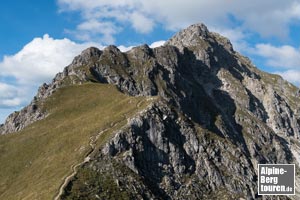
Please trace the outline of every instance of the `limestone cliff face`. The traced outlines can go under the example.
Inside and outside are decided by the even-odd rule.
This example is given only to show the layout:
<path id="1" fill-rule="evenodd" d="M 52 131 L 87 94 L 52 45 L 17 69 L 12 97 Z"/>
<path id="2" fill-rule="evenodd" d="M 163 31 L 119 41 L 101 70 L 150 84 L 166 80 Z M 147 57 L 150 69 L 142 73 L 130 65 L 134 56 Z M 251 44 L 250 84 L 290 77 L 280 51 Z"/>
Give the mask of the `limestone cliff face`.
<path id="1" fill-rule="evenodd" d="M 47 114 L 43 112 L 40 108 L 37 103 L 37 100 L 34 98 L 30 104 L 22 109 L 21 111 L 16 111 L 8 116 L 5 122 L 5 123 L 0 125 L 0 135 L 3 134 L 11 133 L 19 131 L 36 121 L 43 119 Z"/>
<path id="2" fill-rule="evenodd" d="M 109 46 L 102 51 L 95 48 L 89 48 L 76 57 L 72 63 L 56 76 L 51 84 L 42 86 L 36 97 L 36 102 L 41 102 L 61 87 L 72 84 L 80 84 L 87 81 L 112 84 L 116 85 L 120 91 L 133 96 L 158 96 L 157 101 L 151 106 L 128 121 L 127 125 L 115 133 L 108 143 L 99 149 L 98 153 L 86 163 L 66 188 L 62 199 L 83 198 L 110 198 L 114 190 L 104 189 L 105 182 L 98 180 L 113 180 L 111 184 L 131 199 L 236 199 L 240 198 L 249 199 L 259 198 L 257 194 L 257 163 L 295 163 L 297 167 L 297 181 L 300 182 L 299 170 L 300 162 L 300 124 L 299 89 L 285 81 L 281 77 L 263 72 L 254 67 L 250 60 L 234 50 L 229 40 L 216 33 L 212 33 L 202 24 L 195 24 L 178 33 L 162 46 L 152 49 L 145 45 L 136 47 L 124 54 L 114 46 Z M 16 131 L 27 125 L 20 120 L 13 120 L 11 115 L 0 131 L 5 133 Z M 32 122 L 41 118 L 24 116 L 35 116 L 33 111 L 29 110 L 16 114 L 19 118 L 28 119 Z M 296 184 L 297 188 L 297 196 L 290 196 L 291 200 L 300 198 L 300 185 Z M 94 175 L 85 180 L 79 175 L 87 172 Z M 47 112 L 40 115 L 46 116 Z"/>

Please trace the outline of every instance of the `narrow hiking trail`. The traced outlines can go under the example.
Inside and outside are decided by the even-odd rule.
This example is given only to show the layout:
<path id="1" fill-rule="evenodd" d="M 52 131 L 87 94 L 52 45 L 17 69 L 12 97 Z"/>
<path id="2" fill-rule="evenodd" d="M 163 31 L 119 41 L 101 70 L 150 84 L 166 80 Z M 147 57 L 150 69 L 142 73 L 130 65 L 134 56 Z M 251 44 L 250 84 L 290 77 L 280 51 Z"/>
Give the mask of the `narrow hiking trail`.
<path id="1" fill-rule="evenodd" d="M 91 148 L 90 152 L 88 154 L 84 159 L 83 161 L 71 167 L 72 172 L 71 174 L 64 178 L 64 181 L 62 185 L 60 186 L 58 194 L 55 196 L 54 200 L 59 200 L 64 191 L 65 188 L 71 180 L 77 173 L 78 172 L 78 168 L 84 164 L 90 161 L 91 157 L 90 157 L 95 150 L 96 148 L 96 143 L 99 137 L 104 133 L 114 128 L 124 121 L 128 119 L 127 114 L 129 113 L 126 113 L 122 115 L 122 119 L 118 121 L 114 122 L 111 123 L 109 127 L 102 130 L 95 136 L 91 136 L 90 138 L 89 145 Z M 136 108 L 140 108 L 144 102 L 145 101 L 151 101 L 155 98 L 151 97 L 144 100 L 140 100 L 136 105 Z M 140 112 L 139 110 L 138 114 Z"/>
<path id="2" fill-rule="evenodd" d="M 95 136 L 91 136 L 90 139 L 89 145 L 91 148 L 91 150 L 89 154 L 85 157 L 83 161 L 77 164 L 72 166 L 71 168 L 73 172 L 64 179 L 64 183 L 60 186 L 59 192 L 54 199 L 55 200 L 59 200 L 64 191 L 64 189 L 70 181 L 76 174 L 78 170 L 78 167 L 90 161 L 91 157 L 90 156 L 94 151 L 96 146 L 96 142 L 101 135 L 106 132 L 116 127 L 117 126 L 126 119 L 126 115 L 124 113 L 123 117 L 124 117 L 123 119 L 116 122 L 111 123 L 109 127 L 101 131 Z"/>

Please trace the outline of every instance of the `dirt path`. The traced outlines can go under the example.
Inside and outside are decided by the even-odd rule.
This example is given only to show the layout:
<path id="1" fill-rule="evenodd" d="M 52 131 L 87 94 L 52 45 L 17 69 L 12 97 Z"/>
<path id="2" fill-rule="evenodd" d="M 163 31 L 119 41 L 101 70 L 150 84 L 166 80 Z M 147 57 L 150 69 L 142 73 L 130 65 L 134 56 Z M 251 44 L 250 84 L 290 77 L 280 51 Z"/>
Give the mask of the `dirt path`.
<path id="1" fill-rule="evenodd" d="M 110 129 L 114 128 L 123 121 L 127 119 L 127 118 L 126 114 L 123 114 L 124 119 L 121 120 L 116 122 L 111 123 L 109 127 L 101 131 L 95 136 L 90 137 L 90 140 L 89 145 L 91 148 L 91 150 L 89 154 L 85 157 L 83 161 L 71 167 L 71 169 L 73 172 L 64 179 L 64 183 L 60 186 L 58 194 L 55 196 L 54 200 L 59 200 L 64 191 L 65 188 L 70 181 L 77 173 L 78 167 L 90 161 L 90 156 L 94 151 L 96 146 L 96 142 L 102 133 L 103 133 L 109 130 Z M 144 100 L 142 100 L 138 102 L 136 106 L 138 108 L 140 107 Z"/>
<path id="2" fill-rule="evenodd" d="M 83 162 L 80 163 L 72 167 L 73 173 L 65 178 L 64 182 L 61 186 L 58 194 L 54 199 L 57 200 L 59 200 L 61 195 L 63 194 L 64 190 L 64 189 L 72 178 L 74 177 L 77 172 L 77 168 L 81 165 L 89 161 L 90 160 L 85 160 L 90 157 L 86 157 Z"/>
<path id="3" fill-rule="evenodd" d="M 64 182 L 60 187 L 59 192 L 54 199 L 55 200 L 59 200 L 64 191 L 64 189 L 70 181 L 76 174 L 77 172 L 77 168 L 82 165 L 90 161 L 90 155 L 94 152 L 96 144 L 95 146 L 95 144 L 97 140 L 101 134 L 107 131 L 115 126 L 115 124 L 112 124 L 110 127 L 103 130 L 98 133 L 95 137 L 95 139 L 92 138 L 94 137 L 90 137 L 90 140 L 89 145 L 91 148 L 91 150 L 89 154 L 85 157 L 83 161 L 71 167 L 72 171 L 73 171 L 72 174 L 71 174 L 65 178 Z"/>

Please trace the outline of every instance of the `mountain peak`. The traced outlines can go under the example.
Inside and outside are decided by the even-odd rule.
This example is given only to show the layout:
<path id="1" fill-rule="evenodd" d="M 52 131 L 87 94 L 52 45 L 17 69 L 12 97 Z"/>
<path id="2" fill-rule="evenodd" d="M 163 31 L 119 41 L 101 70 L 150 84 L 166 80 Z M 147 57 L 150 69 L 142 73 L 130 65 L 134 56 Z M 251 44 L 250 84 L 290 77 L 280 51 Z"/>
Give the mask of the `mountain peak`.
<path id="1" fill-rule="evenodd" d="M 179 46 L 179 47 L 183 46 L 187 47 L 188 46 L 193 46 L 199 42 L 199 39 L 204 39 L 208 37 L 209 31 L 207 27 L 203 24 L 201 23 L 197 23 L 199 24 L 194 24 L 182 30 L 177 33 L 164 44 L 168 45 Z"/>
<path id="2" fill-rule="evenodd" d="M 95 47 L 90 47 L 82 51 L 80 55 L 79 56 L 85 59 L 90 59 L 92 57 L 97 56 L 99 57 L 102 53 L 102 51 Z"/>
<path id="3" fill-rule="evenodd" d="M 105 47 L 103 51 L 119 52 L 120 52 L 120 50 L 117 46 L 113 45 L 107 45 L 109 46 Z"/>
<path id="4" fill-rule="evenodd" d="M 43 172 L 50 167 L 55 175 L 60 168 L 53 163 L 63 164 L 62 168 L 69 169 L 69 165 L 60 160 L 65 159 L 74 164 L 73 156 L 87 155 L 82 163 L 78 164 L 73 174 L 74 178 L 61 187 L 65 191 L 61 199 L 83 198 L 92 199 L 96 196 L 106 199 L 124 190 L 125 199 L 135 196 L 148 199 L 222 199 L 257 199 L 257 163 L 295 163 L 299 172 L 300 134 L 299 96 L 297 88 L 283 80 L 280 76 L 263 72 L 254 67 L 249 60 L 234 51 L 228 39 L 216 33 L 210 32 L 204 24 L 195 24 L 181 31 L 175 35 L 162 46 L 152 49 L 145 44 L 122 53 L 116 46 L 108 46 L 102 51 L 94 47 L 84 50 L 74 61 L 55 77 L 52 83 L 43 85 L 34 101 L 21 111 L 10 116 L 4 126 L 0 126 L 0 134 L 14 132 L 26 128 L 15 137 L 21 136 L 22 149 L 17 145 L 22 153 L 32 146 L 32 137 L 23 131 L 42 133 L 36 140 L 40 155 L 40 163 L 32 162 L 32 168 L 44 175 L 32 176 L 37 183 L 44 183 L 42 190 L 36 189 L 37 184 L 28 184 L 32 191 L 47 193 L 46 189 L 53 184 Z M 10 187 L 12 195 L 28 176 L 22 170 L 16 172 L 16 167 L 11 167 L 9 172 L 16 178 L 16 173 L 21 173 L 25 178 L 14 180 L 16 187 Z M 55 135 L 46 134 L 36 127 L 36 120 L 48 125 Z M 3 154 L 14 153 L 9 156 L 4 156 L 0 163 L 13 162 L 19 152 L 15 151 L 3 151 Z M 34 157 L 26 155 L 24 163 L 18 162 L 20 170 Z M 53 153 L 50 165 L 45 165 L 45 153 Z M 74 150 L 60 140 L 63 136 L 66 140 L 66 144 L 79 146 Z M 296 196 L 290 199 L 300 199 L 300 185 L 296 189 Z M 2 142 L 4 146 L 4 150 L 11 148 L 13 143 Z M 56 183 L 60 185 L 62 176 L 57 176 Z M 83 149 L 80 141 L 91 146 Z M 70 143 L 72 136 L 81 136 Z M 64 155 L 56 153 L 71 150 Z M 44 145 L 40 145 L 39 141 L 47 141 Z M 298 172 L 295 181 L 300 181 Z M 92 123 L 103 125 L 93 127 Z M 9 199 L 2 197 L 0 187 L 0 199 Z M 102 106 L 100 110 L 95 109 L 98 105 Z M 127 107 L 133 109 L 125 113 Z M 27 136 L 29 142 L 23 142 Z"/>
<path id="5" fill-rule="evenodd" d="M 177 33 L 164 44 L 166 45 L 170 45 L 175 46 L 181 50 L 185 47 L 200 47 L 204 48 L 207 47 L 206 43 L 216 42 L 223 46 L 226 49 L 231 52 L 233 52 L 233 48 L 231 43 L 229 39 L 217 33 L 211 32 L 208 29 L 203 23 L 198 23 L 190 26 L 182 30 Z"/>
<path id="6" fill-rule="evenodd" d="M 83 64 L 88 62 L 91 58 L 97 56 L 95 57 L 100 57 L 100 56 L 102 53 L 102 51 L 95 47 L 90 47 L 86 49 L 81 52 L 81 54 L 75 57 L 72 62 L 71 65 L 75 66 L 79 66 L 83 65 Z"/>

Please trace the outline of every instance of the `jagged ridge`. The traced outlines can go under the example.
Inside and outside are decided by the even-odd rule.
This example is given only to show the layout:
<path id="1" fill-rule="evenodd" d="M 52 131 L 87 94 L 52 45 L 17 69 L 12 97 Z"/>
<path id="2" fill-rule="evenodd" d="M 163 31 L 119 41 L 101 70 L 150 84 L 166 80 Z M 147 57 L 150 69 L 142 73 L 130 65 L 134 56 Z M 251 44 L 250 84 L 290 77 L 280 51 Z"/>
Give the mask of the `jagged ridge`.
<path id="1" fill-rule="evenodd" d="M 115 136 L 90 162 L 86 164 L 67 188 L 63 198 L 67 199 L 82 195 L 109 197 L 110 193 L 100 190 L 92 191 L 88 194 L 83 194 L 79 191 L 86 191 L 90 186 L 83 183 L 84 173 L 92 173 L 100 177 L 104 175 L 119 183 L 115 186 L 124 190 L 130 198 L 141 196 L 147 198 L 182 199 L 188 194 L 190 198 L 195 199 L 213 197 L 217 199 L 246 198 L 257 198 L 256 169 L 258 163 L 296 163 L 299 174 L 299 142 L 300 126 L 299 89 L 278 76 L 262 72 L 252 65 L 249 59 L 235 52 L 229 40 L 216 33 L 209 32 L 204 24 L 195 24 L 173 36 L 164 46 L 152 49 L 144 45 L 123 53 L 114 46 L 109 46 L 102 51 L 96 48 L 90 48 L 82 52 L 63 72 L 58 74 L 50 85 L 45 84 L 40 89 L 36 99 L 41 102 L 48 97 L 59 88 L 74 84 L 81 84 L 88 81 L 113 84 L 121 91 L 133 96 L 159 96 L 161 100 L 144 113 L 130 120 L 125 128 L 116 132 Z M 119 167 L 114 168 L 115 172 L 109 173 L 102 160 L 108 160 L 107 166 L 123 165 L 131 170 L 125 172 Z M 133 191 L 122 177 L 125 173 L 138 190 Z M 103 189 L 103 183 L 99 183 L 90 176 L 90 185 L 96 184 Z M 5 133 L 14 130 L 5 128 L 8 123 L 3 128 Z M 298 198 L 300 189 L 297 185 L 297 192 Z"/>

